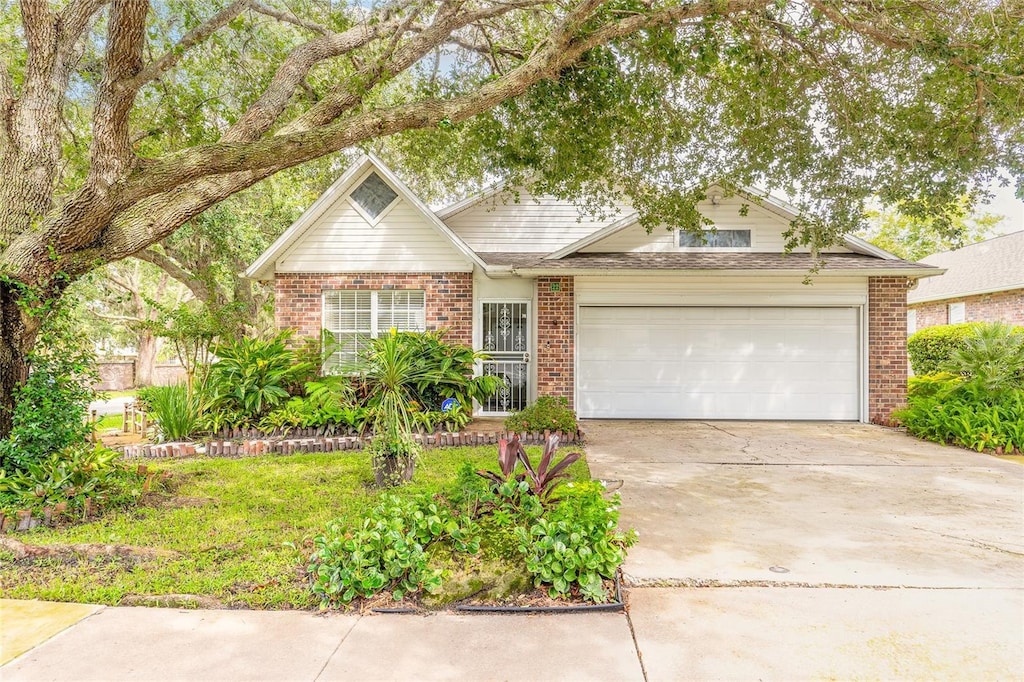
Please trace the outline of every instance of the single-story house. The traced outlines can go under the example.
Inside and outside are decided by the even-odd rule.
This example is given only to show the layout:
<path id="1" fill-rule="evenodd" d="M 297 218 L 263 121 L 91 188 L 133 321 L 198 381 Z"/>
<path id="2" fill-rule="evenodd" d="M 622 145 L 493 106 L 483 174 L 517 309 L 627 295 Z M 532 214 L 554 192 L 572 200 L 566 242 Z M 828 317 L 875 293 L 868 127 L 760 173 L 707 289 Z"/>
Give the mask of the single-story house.
<path id="1" fill-rule="evenodd" d="M 607 219 L 585 215 L 570 202 L 520 193 L 516 202 L 497 187 L 435 212 L 376 158 L 366 155 L 353 165 L 247 270 L 246 276 L 274 284 L 276 324 L 310 337 L 329 329 L 343 345 L 334 362 L 352 358 L 366 339 L 389 330 L 448 329 L 449 338 L 490 354 L 480 371 L 505 377 L 505 387 L 476 413 L 502 415 L 520 409 L 539 396 L 566 396 L 582 418 L 748 419 L 888 421 L 892 411 L 904 404 L 906 387 L 906 291 L 917 279 L 942 272 L 933 266 L 906 262 L 853 236 L 820 256 L 821 269 L 806 282 L 815 260 L 808 252 L 784 253 L 784 235 L 795 213 L 779 200 L 728 194 L 713 186 L 699 208 L 716 226 L 702 238 L 685 231 L 659 229 L 648 235 L 628 205 Z"/>
<path id="2" fill-rule="evenodd" d="M 946 270 L 942 276 L 921 280 L 917 287 L 908 292 L 908 333 L 931 326 L 964 322 L 985 321 L 990 322 L 1001 321 L 1024 326 L 1024 230 L 929 256 L 921 261 Z"/>

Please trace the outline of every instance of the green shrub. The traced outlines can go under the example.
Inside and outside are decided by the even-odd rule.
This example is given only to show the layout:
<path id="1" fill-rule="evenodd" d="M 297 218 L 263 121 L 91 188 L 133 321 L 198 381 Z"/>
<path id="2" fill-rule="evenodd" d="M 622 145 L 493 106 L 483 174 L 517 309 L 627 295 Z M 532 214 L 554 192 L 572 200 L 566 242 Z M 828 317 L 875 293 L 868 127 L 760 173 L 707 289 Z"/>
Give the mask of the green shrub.
<path id="1" fill-rule="evenodd" d="M 958 347 L 954 348 L 948 360 L 940 365 L 946 371 L 963 376 L 966 381 L 978 384 L 985 392 L 994 393 L 1005 390 L 1024 389 L 1024 328 L 1001 323 L 978 324 Z"/>
<path id="2" fill-rule="evenodd" d="M 943 365 L 949 361 L 957 349 L 963 348 L 967 338 L 972 335 L 980 324 L 974 322 L 930 327 L 921 330 L 909 337 L 907 344 L 909 360 L 914 373 L 920 375 L 936 374 L 942 370 Z"/>
<path id="3" fill-rule="evenodd" d="M 895 413 L 894 417 L 915 436 L 936 442 L 953 444 L 978 451 L 997 450 L 1005 452 L 1024 451 L 1024 390 L 1008 389 L 993 393 L 987 391 L 982 383 L 947 379 L 923 384 L 938 390 L 917 391 L 908 398 L 908 407 Z"/>
<path id="4" fill-rule="evenodd" d="M 544 396 L 538 398 L 536 402 L 520 411 L 506 418 L 504 424 L 506 429 L 515 432 L 528 432 L 549 430 L 554 431 L 559 430 L 567 434 L 576 433 L 578 426 L 576 414 L 569 406 L 567 398 L 563 397 Z"/>
<path id="5" fill-rule="evenodd" d="M 518 529 L 519 548 L 538 587 L 545 586 L 552 598 L 567 597 L 575 587 L 583 597 L 594 602 L 605 602 L 610 598 L 602 580 L 612 578 L 625 557 L 626 549 L 636 542 L 636 533 L 631 531 L 624 533 L 617 530 L 619 500 L 618 495 L 610 502 L 603 497 L 603 486 L 597 482 L 566 484 L 558 505 L 530 527 Z"/>
<path id="6" fill-rule="evenodd" d="M 201 391 L 209 397 L 209 412 L 231 416 L 227 423 L 218 426 L 252 426 L 273 409 L 288 400 L 292 391 L 297 391 L 298 383 L 307 378 L 311 369 L 310 364 L 299 360 L 295 352 L 286 344 L 291 332 L 283 332 L 267 340 L 242 338 L 218 344 L 213 350 L 218 358 L 209 368 Z"/>
<path id="7" fill-rule="evenodd" d="M 201 397 L 197 391 L 190 391 L 186 384 L 149 387 L 144 389 L 144 396 L 151 418 L 156 422 L 160 441 L 174 441 L 185 440 L 202 430 L 204 425 Z"/>
<path id="8" fill-rule="evenodd" d="M 126 505 L 135 501 L 141 494 L 145 478 L 125 467 L 120 461 L 120 454 L 101 446 L 91 447 L 78 444 L 53 453 L 38 461 L 29 463 L 24 469 L 13 473 L 0 472 L 0 508 L 9 511 L 28 509 L 37 512 L 48 507 L 64 513 L 84 509 L 86 499 L 90 500 L 94 509 Z"/>
<path id="9" fill-rule="evenodd" d="M 954 390 L 964 379 L 960 376 L 947 372 L 942 372 L 935 374 L 910 376 L 908 382 L 908 399 L 943 396 Z"/>
<path id="10" fill-rule="evenodd" d="M 98 381 L 92 349 L 74 329 L 65 310 L 54 312 L 41 331 L 35 347 L 29 356 L 30 373 L 25 383 L 18 389 L 12 429 L 7 439 L 0 441 L 0 467 L 10 472 L 23 469 L 30 464 L 47 458 L 50 454 L 73 446 L 86 444 L 93 428 L 85 419 L 89 404 L 98 395 L 92 387 Z"/>
<path id="11" fill-rule="evenodd" d="M 449 510 L 427 496 L 406 499 L 387 494 L 357 529 L 348 529 L 335 522 L 329 524 L 326 534 L 314 537 L 314 550 L 309 569 L 313 579 L 313 592 L 320 596 L 322 605 L 347 604 L 357 597 L 367 597 L 384 590 L 391 590 L 394 600 L 400 600 L 407 594 L 423 591 L 434 592 L 441 586 L 441 570 L 430 567 L 427 551 L 431 544 L 441 541 L 450 542 L 454 551 L 472 554 L 477 552 L 479 542 L 472 525 L 453 517 Z"/>

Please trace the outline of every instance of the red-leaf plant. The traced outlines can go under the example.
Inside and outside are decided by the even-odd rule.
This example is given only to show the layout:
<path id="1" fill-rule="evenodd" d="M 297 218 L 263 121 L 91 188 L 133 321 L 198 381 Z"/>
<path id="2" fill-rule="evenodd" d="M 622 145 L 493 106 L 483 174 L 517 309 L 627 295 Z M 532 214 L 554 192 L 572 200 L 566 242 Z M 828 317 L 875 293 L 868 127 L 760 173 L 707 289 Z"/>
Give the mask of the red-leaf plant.
<path id="1" fill-rule="evenodd" d="M 477 473 L 500 486 L 510 480 L 528 481 L 529 491 L 540 499 L 546 501 L 550 498 L 557 484 L 561 479 L 569 477 L 567 469 L 582 456 L 579 452 L 569 453 L 552 466 L 552 461 L 559 442 L 558 435 L 551 435 L 547 440 L 539 463 L 534 467 L 518 436 L 514 435 L 511 440 L 501 439 L 498 445 L 498 461 L 501 473 L 479 469 Z M 525 471 L 515 475 L 517 462 L 521 462 Z"/>

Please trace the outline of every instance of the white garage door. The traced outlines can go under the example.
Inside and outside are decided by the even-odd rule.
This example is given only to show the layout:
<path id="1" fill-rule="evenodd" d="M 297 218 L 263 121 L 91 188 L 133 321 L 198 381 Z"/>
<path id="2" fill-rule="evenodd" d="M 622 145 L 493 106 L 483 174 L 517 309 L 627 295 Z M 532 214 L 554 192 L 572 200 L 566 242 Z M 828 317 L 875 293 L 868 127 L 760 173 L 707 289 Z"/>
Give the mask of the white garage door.
<path id="1" fill-rule="evenodd" d="M 855 420 L 860 416 L 858 316 L 857 308 L 709 307 L 580 307 L 577 343 L 577 391 L 579 415 L 592 418 L 796 419 Z"/>

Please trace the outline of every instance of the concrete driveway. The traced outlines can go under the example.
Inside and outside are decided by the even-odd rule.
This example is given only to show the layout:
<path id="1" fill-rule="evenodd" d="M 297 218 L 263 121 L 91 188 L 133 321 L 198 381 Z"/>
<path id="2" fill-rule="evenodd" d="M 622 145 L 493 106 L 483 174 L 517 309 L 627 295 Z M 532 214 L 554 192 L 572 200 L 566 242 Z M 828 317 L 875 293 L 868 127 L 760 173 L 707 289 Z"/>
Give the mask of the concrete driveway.
<path id="1" fill-rule="evenodd" d="M 641 537 L 626 561 L 631 624 L 648 679 L 1021 679 L 1024 675 L 1024 466 L 964 450 L 921 442 L 895 430 L 862 424 L 746 422 L 585 421 L 589 460 L 595 477 L 623 480 L 621 525 L 637 528 Z"/>

